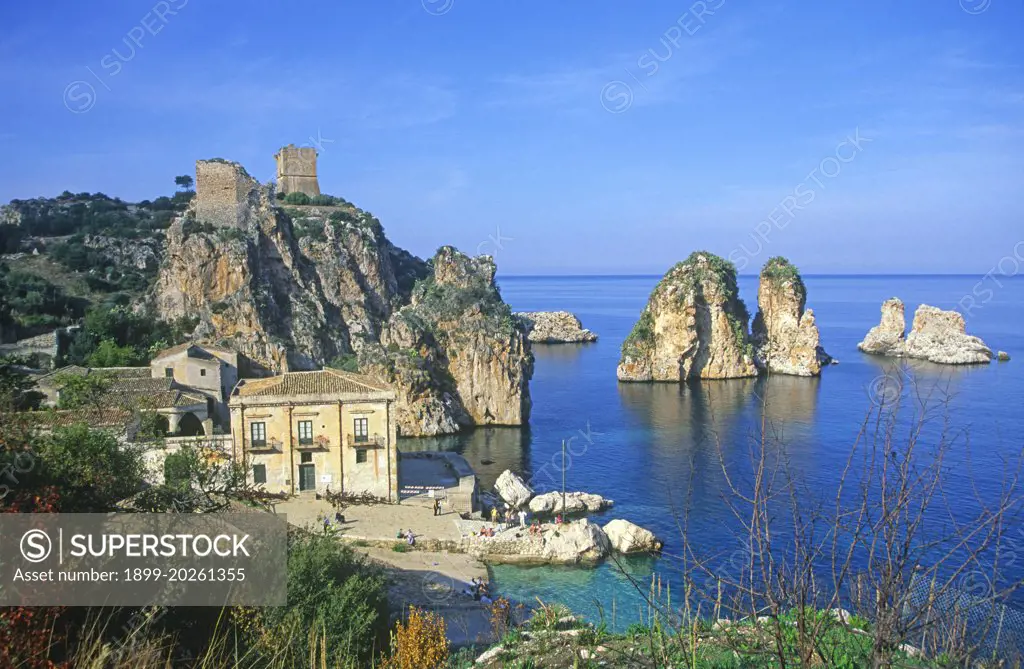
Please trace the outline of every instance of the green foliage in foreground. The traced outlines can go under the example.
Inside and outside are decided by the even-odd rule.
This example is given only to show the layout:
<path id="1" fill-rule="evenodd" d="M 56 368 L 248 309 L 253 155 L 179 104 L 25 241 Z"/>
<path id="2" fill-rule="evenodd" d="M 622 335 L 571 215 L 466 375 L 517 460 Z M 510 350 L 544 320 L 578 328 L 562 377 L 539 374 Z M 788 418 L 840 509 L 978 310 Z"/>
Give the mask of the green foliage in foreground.
<path id="1" fill-rule="evenodd" d="M 327 651 L 326 667 L 366 666 L 386 645 L 388 618 L 384 575 L 381 570 L 367 563 L 350 548 L 329 535 L 317 534 L 294 535 L 289 549 L 288 568 L 288 606 L 270 607 L 254 610 L 250 631 L 254 637 L 256 650 L 281 662 L 282 666 L 309 667 L 311 633 L 322 640 Z"/>

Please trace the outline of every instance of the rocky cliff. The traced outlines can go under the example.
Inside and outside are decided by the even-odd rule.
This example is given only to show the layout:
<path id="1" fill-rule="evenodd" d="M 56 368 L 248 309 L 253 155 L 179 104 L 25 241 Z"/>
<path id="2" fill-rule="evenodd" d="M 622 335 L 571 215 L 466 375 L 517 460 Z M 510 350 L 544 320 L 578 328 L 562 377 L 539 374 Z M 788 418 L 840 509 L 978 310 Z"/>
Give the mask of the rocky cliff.
<path id="1" fill-rule="evenodd" d="M 916 310 L 910 334 L 905 337 L 904 305 L 897 297 L 883 302 L 881 323 L 870 330 L 863 341 L 857 345 L 860 350 L 871 354 L 919 359 L 941 364 L 987 364 L 993 359 L 993 351 L 979 338 L 967 334 L 963 316 L 955 311 L 947 311 L 928 305 L 920 305 Z"/>
<path id="2" fill-rule="evenodd" d="M 271 190 L 252 179 L 240 165 L 231 163 L 239 175 L 238 225 L 215 225 L 199 216 L 202 192 L 168 230 L 166 250 L 151 300 L 161 318 L 199 317 L 195 338 L 232 347 L 269 372 L 318 368 L 327 364 L 380 375 L 394 384 L 399 393 L 399 426 L 403 435 L 450 433 L 475 423 L 519 424 L 527 420 L 532 359 L 528 344 L 494 286 L 494 263 L 488 258 L 469 258 L 451 248 L 443 248 L 431 262 L 425 262 L 392 245 L 375 217 L 353 206 L 279 207 Z"/>
<path id="3" fill-rule="evenodd" d="M 696 252 L 672 268 L 655 287 L 634 329 L 624 342 L 617 374 L 620 381 L 679 381 L 692 378 L 717 379 L 756 376 L 752 345 L 747 332 L 748 312 L 737 291 L 735 267 L 718 256 L 705 252 Z"/>
<path id="4" fill-rule="evenodd" d="M 806 288 L 796 268 L 786 258 L 774 257 L 767 262 L 761 272 L 759 280 L 758 301 L 759 310 L 752 324 L 752 336 L 755 348 L 755 356 L 757 365 L 768 372 L 801 376 L 818 376 L 821 372 L 822 366 L 830 363 L 831 359 L 820 345 L 820 338 L 812 310 L 806 308 Z"/>
<path id="5" fill-rule="evenodd" d="M 581 321 L 572 313 L 564 311 L 552 312 L 518 312 L 514 314 L 531 342 L 547 344 L 593 342 L 597 340 L 597 335 L 587 329 L 583 328 Z"/>

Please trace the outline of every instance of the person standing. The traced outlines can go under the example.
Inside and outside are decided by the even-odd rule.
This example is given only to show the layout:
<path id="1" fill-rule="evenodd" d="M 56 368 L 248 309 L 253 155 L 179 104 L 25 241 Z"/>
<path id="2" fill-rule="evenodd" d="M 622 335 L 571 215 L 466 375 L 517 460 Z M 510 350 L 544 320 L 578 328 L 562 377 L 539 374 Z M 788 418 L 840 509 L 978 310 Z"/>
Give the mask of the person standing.
<path id="1" fill-rule="evenodd" d="M 518 513 L 520 527 L 525 529 L 526 525 L 526 521 L 527 515 L 526 510 L 520 509 Z"/>
<path id="2" fill-rule="evenodd" d="M 440 508 L 440 500 L 435 497 L 433 501 L 433 516 L 437 516 L 441 515 Z"/>
<path id="3" fill-rule="evenodd" d="M 499 513 L 498 509 L 495 505 L 491 510 L 491 521 L 494 525 L 498 525 Z"/>

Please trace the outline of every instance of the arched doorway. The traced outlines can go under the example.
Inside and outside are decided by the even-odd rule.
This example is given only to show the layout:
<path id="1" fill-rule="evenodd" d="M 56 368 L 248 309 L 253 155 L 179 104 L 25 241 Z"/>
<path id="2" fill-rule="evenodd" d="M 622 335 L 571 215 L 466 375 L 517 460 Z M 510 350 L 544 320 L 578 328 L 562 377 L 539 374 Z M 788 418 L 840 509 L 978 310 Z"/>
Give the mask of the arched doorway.
<path id="1" fill-rule="evenodd" d="M 177 436 L 201 436 L 205 434 L 202 422 L 194 413 L 188 412 L 183 415 L 180 420 L 178 429 Z"/>

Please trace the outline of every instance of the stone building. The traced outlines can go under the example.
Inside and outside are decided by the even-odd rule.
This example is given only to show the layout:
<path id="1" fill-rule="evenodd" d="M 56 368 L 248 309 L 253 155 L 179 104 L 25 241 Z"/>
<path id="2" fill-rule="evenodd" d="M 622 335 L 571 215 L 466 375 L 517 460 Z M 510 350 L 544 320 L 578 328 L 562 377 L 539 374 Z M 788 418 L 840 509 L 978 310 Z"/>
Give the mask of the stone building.
<path id="1" fill-rule="evenodd" d="M 230 416 L 227 406 L 228 397 L 238 380 L 239 353 L 227 348 L 189 342 L 159 352 L 150 363 L 151 378 L 170 378 L 181 387 L 200 393 L 210 398 L 212 402 L 209 413 L 219 424 L 227 426 L 230 420 Z"/>
<path id="2" fill-rule="evenodd" d="M 269 492 L 308 493 L 331 491 L 358 494 L 366 493 L 395 502 L 399 500 L 396 408 L 396 393 L 374 378 L 330 369 L 320 371 L 290 372 L 272 378 L 239 381 L 229 401 L 233 441 L 234 458 L 249 467 L 251 479 Z"/>
<path id="3" fill-rule="evenodd" d="M 291 144 L 286 147 L 282 147 L 274 157 L 277 164 L 277 182 L 278 192 L 285 194 L 296 192 L 300 192 L 312 197 L 320 194 L 316 169 L 317 153 L 312 147 L 298 147 Z"/>
<path id="4" fill-rule="evenodd" d="M 253 191 L 258 185 L 240 164 L 220 159 L 196 161 L 196 180 L 195 213 L 198 221 L 211 224 L 218 227 L 230 227 L 245 228 L 250 208 L 248 204 L 253 195 Z"/>
<path id="5" fill-rule="evenodd" d="M 122 427 L 130 440 L 134 438 L 141 414 L 154 413 L 158 415 L 163 428 L 169 435 L 188 436 L 212 435 L 213 431 L 212 399 L 202 392 L 178 383 L 171 377 L 154 377 L 150 368 L 141 367 L 91 368 L 72 365 L 64 367 L 36 379 L 36 388 L 45 395 L 45 404 L 55 407 L 59 405 L 63 376 L 102 376 L 102 391 L 86 406 L 71 410 L 60 410 L 52 412 L 31 412 L 40 414 L 34 417 L 41 427 L 53 427 L 76 422 L 97 426 L 101 423 L 106 427 Z"/>

